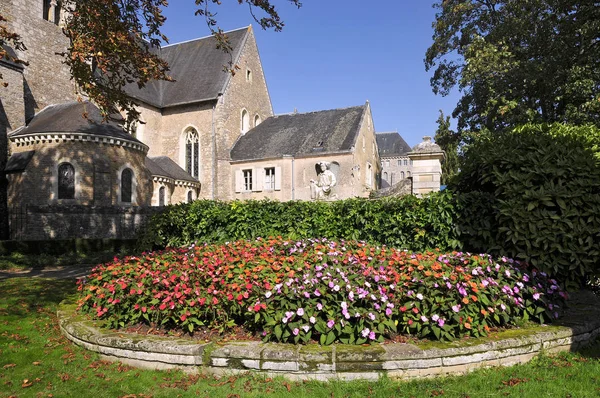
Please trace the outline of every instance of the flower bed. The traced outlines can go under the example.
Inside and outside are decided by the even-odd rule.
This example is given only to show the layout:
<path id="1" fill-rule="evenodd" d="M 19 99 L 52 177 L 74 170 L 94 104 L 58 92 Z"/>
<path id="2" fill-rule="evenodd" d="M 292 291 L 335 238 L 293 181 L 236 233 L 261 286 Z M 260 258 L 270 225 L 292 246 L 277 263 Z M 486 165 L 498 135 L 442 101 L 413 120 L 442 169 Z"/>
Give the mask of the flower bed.
<path id="1" fill-rule="evenodd" d="M 81 294 L 80 309 L 108 322 L 110 327 L 120 327 L 141 322 L 166 328 L 180 328 L 192 333 L 200 327 L 223 330 L 239 325 L 260 335 L 266 341 L 306 343 L 314 339 L 324 345 L 333 343 L 360 344 L 375 341 L 380 342 L 396 334 L 447 340 L 460 337 L 485 335 L 491 328 L 518 324 L 528 320 L 544 322 L 558 316 L 558 305 L 566 296 L 556 281 L 511 259 L 452 252 L 409 253 L 405 251 L 355 242 L 321 240 L 287 241 L 280 239 L 258 239 L 254 241 L 241 241 L 220 245 L 207 245 L 149 253 L 139 257 L 126 257 L 95 268 L 87 281 L 79 286 Z"/>

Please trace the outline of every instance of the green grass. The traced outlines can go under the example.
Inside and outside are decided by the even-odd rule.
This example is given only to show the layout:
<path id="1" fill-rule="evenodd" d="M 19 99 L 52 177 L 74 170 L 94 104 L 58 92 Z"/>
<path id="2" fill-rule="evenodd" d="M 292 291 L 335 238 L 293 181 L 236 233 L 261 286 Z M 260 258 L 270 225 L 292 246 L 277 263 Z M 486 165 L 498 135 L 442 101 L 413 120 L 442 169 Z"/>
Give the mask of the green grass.
<path id="1" fill-rule="evenodd" d="M 497 368 L 477 371 L 466 376 L 405 382 L 384 379 L 377 382 L 293 382 L 256 375 L 215 377 L 186 375 L 180 372 L 164 372 L 139 370 L 118 364 L 101 361 L 98 356 L 71 344 L 60 334 L 55 313 L 58 303 L 76 291 L 73 281 L 18 278 L 0 282 L 0 397 L 137 397 L 268 397 L 462 397 L 600 397 L 600 343 L 582 352 L 539 357 L 527 364 L 508 368 Z"/>
<path id="2" fill-rule="evenodd" d="M 16 252 L 5 255 L 0 255 L 0 270 L 19 270 L 28 268 L 41 269 L 46 267 L 59 266 L 67 266 L 81 264 L 97 264 L 109 261 L 114 257 L 114 252 L 110 251 L 104 251 L 85 254 L 83 253 L 66 253 L 58 256 L 46 254 L 24 254 Z"/>

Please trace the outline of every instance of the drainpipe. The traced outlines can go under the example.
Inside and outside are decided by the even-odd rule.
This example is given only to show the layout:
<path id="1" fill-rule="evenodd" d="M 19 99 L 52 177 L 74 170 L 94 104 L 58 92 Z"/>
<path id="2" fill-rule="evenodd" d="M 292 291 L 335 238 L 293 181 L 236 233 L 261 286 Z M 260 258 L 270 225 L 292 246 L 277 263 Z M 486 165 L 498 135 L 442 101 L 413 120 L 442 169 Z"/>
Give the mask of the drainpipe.
<path id="1" fill-rule="evenodd" d="M 291 180 L 291 200 L 295 200 L 295 158 L 291 155 L 283 155 L 283 158 L 290 158 L 291 160 L 291 175 L 292 173 Z"/>
<path id="2" fill-rule="evenodd" d="M 216 141 L 215 116 L 216 104 L 212 107 L 211 124 L 211 136 L 212 134 L 211 141 L 212 158 L 211 175 L 211 199 L 214 200 L 216 199 L 216 181 L 217 175 L 216 177 L 217 171 L 217 145 Z M 217 101 L 220 99 L 220 95 L 219 98 Z"/>

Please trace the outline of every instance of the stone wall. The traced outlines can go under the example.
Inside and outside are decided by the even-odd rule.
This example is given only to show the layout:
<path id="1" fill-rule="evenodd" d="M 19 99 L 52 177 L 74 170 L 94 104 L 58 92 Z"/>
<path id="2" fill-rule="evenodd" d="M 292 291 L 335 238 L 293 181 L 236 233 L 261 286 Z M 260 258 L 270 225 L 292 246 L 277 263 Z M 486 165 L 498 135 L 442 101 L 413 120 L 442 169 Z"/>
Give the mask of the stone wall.
<path id="1" fill-rule="evenodd" d="M 152 179 L 144 163 L 145 153 L 124 146 L 74 141 L 47 142 L 33 141 L 28 145 L 13 146 L 15 152 L 35 150 L 35 154 L 23 173 L 8 174 L 9 184 L 9 206 L 59 204 L 96 205 L 120 205 L 120 174 L 125 167 L 132 169 L 134 176 L 134 185 L 133 206 L 149 206 L 152 193 Z M 75 200 L 57 200 L 57 175 L 58 165 L 63 162 L 71 163 L 75 169 Z"/>
<path id="2" fill-rule="evenodd" d="M 68 205 L 57 204 L 44 206 L 30 205 L 9 208 L 11 237 L 12 240 L 48 240 L 77 238 L 82 239 L 98 239 L 102 238 L 125 239 L 135 239 L 150 217 L 161 209 L 160 208 L 142 207 L 102 206 Z"/>
<path id="3" fill-rule="evenodd" d="M 24 68 L 21 90 L 22 96 L 11 109 L 9 120 L 19 121 L 23 118 L 29 119 L 36 113 L 48 105 L 75 99 L 75 88 L 70 78 L 70 73 L 68 69 L 62 62 L 62 56 L 55 54 L 64 52 L 68 45 L 68 40 L 62 32 L 61 27 L 42 19 L 43 1 L 37 0 L 2 0 L 2 11 L 6 10 L 8 26 L 21 36 L 23 43 L 27 46 L 27 51 L 17 51 L 18 57 L 30 63 Z M 20 127 L 11 122 L 11 129 Z"/>
<path id="4" fill-rule="evenodd" d="M 403 180 L 412 176 L 412 161 L 406 156 L 387 156 L 381 158 L 382 173 L 381 174 L 381 189 L 388 188 L 395 185 Z"/>

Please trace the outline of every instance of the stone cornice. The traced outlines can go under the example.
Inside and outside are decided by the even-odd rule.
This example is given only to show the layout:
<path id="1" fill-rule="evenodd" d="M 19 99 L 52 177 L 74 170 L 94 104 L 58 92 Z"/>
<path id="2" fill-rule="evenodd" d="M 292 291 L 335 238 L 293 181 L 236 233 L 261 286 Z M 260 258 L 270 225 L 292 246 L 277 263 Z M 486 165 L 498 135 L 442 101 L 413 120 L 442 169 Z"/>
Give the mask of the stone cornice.
<path id="1" fill-rule="evenodd" d="M 88 142 L 109 145 L 114 145 L 137 150 L 145 154 L 149 151 L 149 147 L 138 141 L 129 140 L 125 138 L 97 135 L 87 133 L 75 132 L 59 132 L 55 133 L 38 133 L 14 137 L 9 137 L 12 142 L 19 146 L 57 142 Z"/>
<path id="2" fill-rule="evenodd" d="M 194 188 L 200 188 L 202 183 L 198 182 L 175 179 L 171 177 L 165 176 L 153 175 L 153 181 L 158 183 L 171 184 L 178 186 Z"/>

